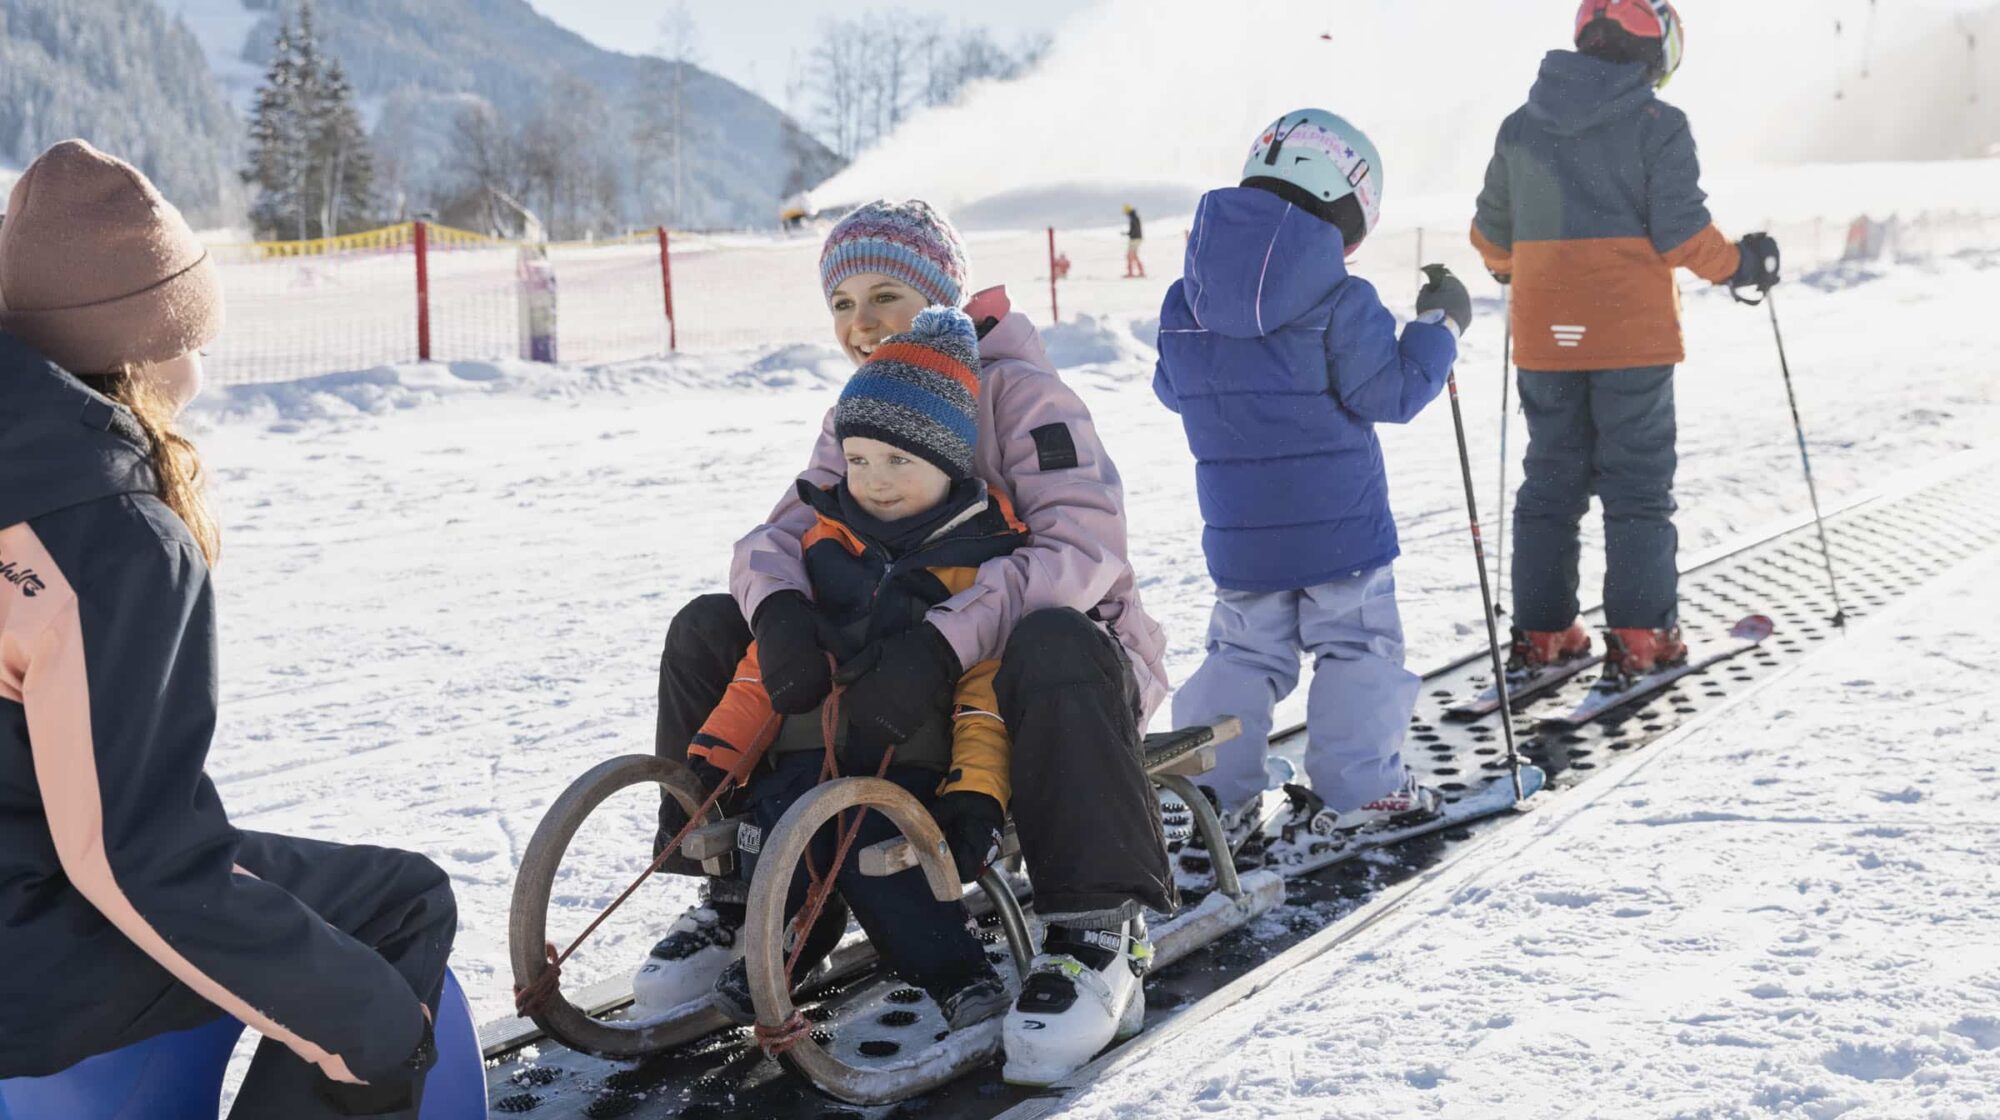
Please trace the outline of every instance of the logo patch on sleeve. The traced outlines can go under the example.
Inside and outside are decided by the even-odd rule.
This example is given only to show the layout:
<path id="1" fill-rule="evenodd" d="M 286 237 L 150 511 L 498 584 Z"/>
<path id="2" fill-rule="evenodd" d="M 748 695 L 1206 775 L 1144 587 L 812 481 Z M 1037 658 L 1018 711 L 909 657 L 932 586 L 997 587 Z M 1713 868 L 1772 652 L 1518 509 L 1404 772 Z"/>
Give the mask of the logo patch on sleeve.
<path id="1" fill-rule="evenodd" d="M 0 559 L 0 579 L 21 589 L 23 596 L 27 598 L 33 598 L 46 587 L 44 580 L 31 568 L 21 568 L 15 561 Z"/>
<path id="2" fill-rule="evenodd" d="M 1044 472 L 1073 469 L 1079 466 L 1079 458 L 1072 433 L 1066 423 L 1055 423 L 1032 429 L 1030 433 L 1036 445 L 1039 469 Z"/>

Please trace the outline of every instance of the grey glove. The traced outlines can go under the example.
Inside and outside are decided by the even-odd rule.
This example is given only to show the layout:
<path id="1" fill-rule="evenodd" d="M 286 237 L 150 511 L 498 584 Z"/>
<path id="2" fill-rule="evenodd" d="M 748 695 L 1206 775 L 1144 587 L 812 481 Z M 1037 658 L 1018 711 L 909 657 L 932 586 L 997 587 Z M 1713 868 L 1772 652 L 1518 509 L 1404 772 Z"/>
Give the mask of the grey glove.
<path id="1" fill-rule="evenodd" d="M 1422 268 L 1429 281 L 1418 293 L 1416 307 L 1419 316 L 1432 311 L 1439 311 L 1454 324 L 1461 335 L 1469 327 L 1472 316 L 1472 308 L 1469 293 L 1461 281 L 1446 267 L 1440 264 L 1432 264 Z"/>

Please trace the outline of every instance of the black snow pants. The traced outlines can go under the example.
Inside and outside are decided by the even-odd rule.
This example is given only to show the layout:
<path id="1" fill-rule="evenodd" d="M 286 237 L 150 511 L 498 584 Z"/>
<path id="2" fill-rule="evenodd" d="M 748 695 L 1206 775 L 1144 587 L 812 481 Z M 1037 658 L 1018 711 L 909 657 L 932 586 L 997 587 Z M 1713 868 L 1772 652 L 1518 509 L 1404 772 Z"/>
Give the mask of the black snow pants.
<path id="1" fill-rule="evenodd" d="M 913 868 L 888 877 L 870 878 L 859 873 L 860 850 L 898 834 L 894 824 L 879 813 L 866 813 L 858 825 L 858 836 L 836 878 L 839 894 L 894 974 L 939 999 L 990 970 L 981 944 L 968 928 L 964 903 L 935 900 L 922 870 Z M 767 838 L 788 810 L 818 784 L 823 759 L 817 752 L 798 752 L 777 756 L 772 766 L 761 769 L 746 792 L 753 820 Z M 935 800 L 940 773 L 928 768 L 891 765 L 884 777 L 928 805 Z M 819 831 L 810 853 L 819 868 L 828 867 L 837 851 L 835 828 L 830 824 Z M 796 868 L 786 904 L 789 919 L 803 906 L 811 881 L 803 862 Z M 738 870 L 746 885 L 755 865 L 747 861 Z"/>
<path id="2" fill-rule="evenodd" d="M 1157 808 L 1141 759 L 1138 688 L 1123 647 L 1079 611 L 1047 608 L 1020 620 L 1003 651 L 995 684 L 1002 718 L 1011 736 L 1012 818 L 1035 892 L 1037 912 L 1046 920 L 1130 916 L 1141 907 L 1169 913 L 1177 904 Z M 661 663 L 656 752 L 682 762 L 692 737 L 719 702 L 753 637 L 733 597 L 717 593 L 693 599 L 670 624 Z M 677 803 L 663 800 L 659 843 L 671 837 L 686 821 Z M 740 884 L 714 883 L 715 897 L 742 898 Z M 681 874 L 700 874 L 698 866 L 676 858 L 665 866 Z"/>
<path id="3" fill-rule="evenodd" d="M 457 925 L 456 905 L 447 875 L 425 857 L 395 849 L 334 843 L 244 831 L 236 862 L 242 869 L 290 893 L 330 925 L 374 949 L 407 980 L 413 993 L 428 1007 L 436 1010 Z M 63 1022 L 62 1031 L 76 1043 L 75 1060 L 115 1050 L 165 1033 L 193 1028 L 214 1021 L 222 1012 L 127 942 L 131 952 L 119 952 L 95 977 L 71 979 L 106 991 L 97 1022 Z M 423 1084 L 420 1076 L 403 1101 L 385 1111 L 357 1111 L 336 1105 L 328 1096 L 357 1092 L 356 1087 L 338 1086 L 280 1042 L 261 1041 L 230 1111 L 231 1120 L 327 1120 L 358 1115 L 401 1120 L 416 1120 Z"/>

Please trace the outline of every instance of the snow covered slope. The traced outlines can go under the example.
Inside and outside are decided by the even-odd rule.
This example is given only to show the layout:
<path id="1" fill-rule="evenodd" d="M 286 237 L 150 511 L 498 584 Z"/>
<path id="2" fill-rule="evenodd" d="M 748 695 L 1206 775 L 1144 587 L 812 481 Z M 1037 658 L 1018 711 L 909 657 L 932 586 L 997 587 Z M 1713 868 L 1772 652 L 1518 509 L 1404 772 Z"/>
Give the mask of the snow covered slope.
<path id="1" fill-rule="evenodd" d="M 731 543 L 769 508 L 800 465 L 845 372 L 827 349 L 810 348 L 586 369 L 510 365 L 377 372 L 308 385 L 217 394 L 194 412 L 226 528 L 218 584 L 223 623 L 222 721 L 210 768 L 240 826 L 406 845 L 433 855 L 452 873 L 464 917 L 455 961 L 483 1020 L 509 1005 L 504 921 L 520 847 L 557 791 L 589 766 L 617 754 L 651 751 L 659 646 L 671 615 L 691 597 L 724 587 Z M 1990 443 L 2000 426 L 2000 370 L 1976 329 L 2000 256 L 1988 254 L 1816 276 L 1781 291 L 1787 338 L 1823 496 L 1830 504 L 1969 447 Z M 1686 300 L 1692 359 L 1678 376 L 1682 548 L 1693 555 L 1807 508 L 1766 318 L 1708 292 Z M 1147 605 L 1169 631 L 1171 675 L 1183 680 L 1198 661 L 1212 590 L 1201 561 L 1191 462 L 1179 424 L 1150 395 L 1151 352 L 1130 320 L 1067 326 L 1054 340 L 1125 478 L 1134 559 Z M 1441 401 L 1410 426 L 1383 430 L 1404 553 L 1397 571 L 1413 665 L 1432 666 L 1483 640 L 1449 413 Z M 648 859 L 652 808 L 638 794 L 610 803 L 575 842 L 554 929 L 579 929 Z M 627 907 L 565 971 L 578 984 L 625 972 L 689 895 L 686 883 L 666 882 Z M 1482 504 L 1495 490 L 1500 330 L 1489 316 L 1469 333 L 1460 374 Z M 1601 576 L 1594 517 L 1586 521 L 1586 588 Z"/>
<path id="2" fill-rule="evenodd" d="M 1120 202 L 1133 202 L 1145 213 L 1187 212 L 1199 189 L 1235 181 L 1255 132 L 1282 111 L 1314 104 L 1345 114 L 1374 137 L 1386 162 L 1386 218 L 1414 196 L 1456 192 L 1466 221 L 1500 119 L 1524 99 L 1543 51 L 1567 46 L 1576 0 L 1412 4 L 1395 0 L 1268 0 L 1234 9 L 1201 0 L 1107 0 L 1071 20 L 1040 69 L 1017 83 L 980 89 L 960 107 L 923 114 L 814 193 L 829 203 L 887 194 L 924 197 L 977 224 L 1069 224 L 1088 212 L 1100 223 L 1115 220 Z M 1689 22 L 1688 60 L 1665 94 L 1691 113 L 1707 166 L 1727 173 L 1755 164 L 1956 158 L 1988 154 L 2000 131 L 2000 5 L 1848 0 L 1772 0 L 1726 3 L 1681 4 Z"/>
<path id="3" fill-rule="evenodd" d="M 1217 1120 L 1271 1117 L 1930 1117 L 1992 1117 L 2000 1095 L 2000 956 L 1993 950 L 2000 900 L 1992 888 L 1992 849 L 2000 830 L 2000 782 L 1991 729 L 2000 709 L 2000 555 L 1989 554 L 1823 651 L 1804 670 L 1707 727 L 1651 748 L 1624 774 L 1608 775 L 1547 806 L 1492 848 L 1428 886 L 1396 915 L 1103 1081 L 1056 1115 L 1077 1120 L 1196 1115 Z"/>

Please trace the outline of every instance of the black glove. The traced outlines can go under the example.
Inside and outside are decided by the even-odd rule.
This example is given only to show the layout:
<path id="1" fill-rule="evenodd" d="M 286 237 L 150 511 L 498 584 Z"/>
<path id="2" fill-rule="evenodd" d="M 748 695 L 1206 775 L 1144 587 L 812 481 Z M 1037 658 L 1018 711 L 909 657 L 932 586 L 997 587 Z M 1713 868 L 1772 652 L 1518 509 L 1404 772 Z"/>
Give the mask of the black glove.
<path id="1" fill-rule="evenodd" d="M 928 719 L 949 709 L 955 685 L 964 671 L 954 650 L 940 632 L 928 623 L 921 623 L 901 633 L 873 644 L 841 666 L 834 679 L 847 686 L 843 705 L 850 727 L 877 736 L 886 744 L 900 744 L 915 734 Z"/>
<path id="2" fill-rule="evenodd" d="M 942 795 L 931 807 L 931 811 L 949 847 L 962 883 L 973 883 L 985 868 L 998 858 L 1005 822 L 1005 815 L 1000 803 L 987 794 L 972 790 L 955 790 Z"/>
<path id="3" fill-rule="evenodd" d="M 1511 285 L 1511 273 L 1488 272 L 1498 284 L 1504 286 Z"/>
<path id="4" fill-rule="evenodd" d="M 1732 291 L 1745 288 L 1753 288 L 1766 293 L 1780 281 L 1781 256 L 1777 242 L 1768 233 L 1748 233 L 1737 242 L 1741 258 L 1738 270 L 1728 283 Z"/>
<path id="5" fill-rule="evenodd" d="M 1472 316 L 1472 308 L 1469 293 L 1461 281 L 1446 266 L 1435 264 L 1424 266 L 1423 270 L 1429 281 L 1418 293 L 1416 307 L 1419 316 L 1435 309 L 1442 311 L 1456 326 L 1461 335 L 1469 327 Z"/>
<path id="6" fill-rule="evenodd" d="M 792 717 L 810 712 L 824 701 L 832 686 L 832 670 L 821 637 L 821 618 L 815 606 L 801 592 L 786 590 L 769 595 L 756 609 L 752 627 L 756 639 L 763 684 L 775 712 Z"/>
<path id="7" fill-rule="evenodd" d="M 678 799 L 663 789 L 653 852 L 656 858 L 666 844 L 687 827 L 690 818 Z M 684 762 L 698 783 L 703 798 L 716 790 L 727 776 L 727 771 L 715 766 L 702 757 L 689 755 Z M 664 866 L 672 873 L 698 874 L 698 868 L 683 856 L 677 855 Z"/>
<path id="8" fill-rule="evenodd" d="M 689 755 L 688 765 L 699 785 L 704 797 L 718 789 L 728 777 L 728 771 L 713 764 L 705 758 Z"/>

